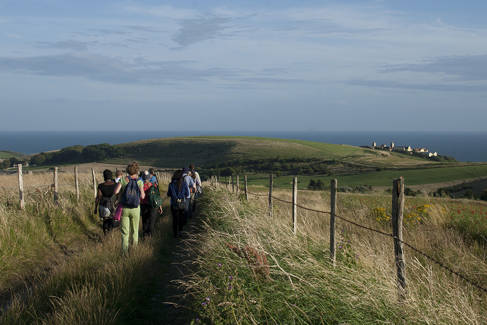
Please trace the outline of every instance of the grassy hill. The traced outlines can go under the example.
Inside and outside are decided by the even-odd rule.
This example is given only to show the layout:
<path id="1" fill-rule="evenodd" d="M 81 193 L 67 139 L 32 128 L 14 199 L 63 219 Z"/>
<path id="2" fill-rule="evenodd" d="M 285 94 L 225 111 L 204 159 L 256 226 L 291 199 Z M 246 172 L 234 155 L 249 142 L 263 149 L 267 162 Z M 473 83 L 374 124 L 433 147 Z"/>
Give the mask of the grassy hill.
<path id="1" fill-rule="evenodd" d="M 178 167 L 185 165 L 189 162 L 205 167 L 227 161 L 258 160 L 265 160 L 278 158 L 282 160 L 291 159 L 297 159 L 333 160 L 363 166 L 386 167 L 390 166 L 399 167 L 406 167 L 435 164 L 434 162 L 424 159 L 389 152 L 379 151 L 347 145 L 341 145 L 299 140 L 250 137 L 187 137 L 183 138 L 174 138 L 152 139 L 117 145 L 124 151 L 126 157 L 140 160 L 155 166 Z"/>
<path id="2" fill-rule="evenodd" d="M 300 175 L 300 188 L 306 187 L 311 178 L 317 178 L 328 184 L 330 179 L 338 176 L 341 185 L 348 186 L 366 185 L 377 186 L 388 186 L 393 178 L 404 175 L 408 185 L 417 185 L 446 182 L 487 177 L 487 163 L 438 162 L 428 159 L 408 155 L 353 146 L 298 140 L 251 137 L 187 137 L 152 139 L 115 145 L 103 144 L 87 146 L 74 146 L 65 148 L 57 152 L 37 155 L 31 158 L 32 165 L 49 166 L 98 162 L 124 165 L 132 159 L 143 165 L 165 168 L 178 168 L 194 163 L 203 177 L 213 175 L 227 176 L 233 174 L 247 174 L 251 183 L 256 185 L 266 183 L 268 174 L 273 173 L 284 177 L 275 184 L 279 187 L 289 186 L 292 175 Z"/>
<path id="3" fill-rule="evenodd" d="M 18 158 L 22 158 L 26 156 L 22 154 L 10 151 L 0 151 L 0 159 L 8 159 L 13 157 Z"/>

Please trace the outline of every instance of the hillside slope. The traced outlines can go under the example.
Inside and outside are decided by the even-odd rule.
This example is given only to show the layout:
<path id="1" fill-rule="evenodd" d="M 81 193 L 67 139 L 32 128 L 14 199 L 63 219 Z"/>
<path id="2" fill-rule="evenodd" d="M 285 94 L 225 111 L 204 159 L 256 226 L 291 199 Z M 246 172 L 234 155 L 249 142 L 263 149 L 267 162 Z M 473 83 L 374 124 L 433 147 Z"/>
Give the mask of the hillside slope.
<path id="1" fill-rule="evenodd" d="M 179 167 L 191 162 L 204 167 L 214 165 L 224 161 L 280 159 L 302 159 L 332 160 L 366 166 L 385 167 L 409 167 L 435 164 L 427 160 L 395 153 L 374 150 L 346 145 L 342 145 L 296 140 L 250 137 L 185 137 L 183 138 L 174 138 L 152 139 L 117 145 L 125 152 L 126 157 L 140 160 L 151 165 L 169 167 Z"/>

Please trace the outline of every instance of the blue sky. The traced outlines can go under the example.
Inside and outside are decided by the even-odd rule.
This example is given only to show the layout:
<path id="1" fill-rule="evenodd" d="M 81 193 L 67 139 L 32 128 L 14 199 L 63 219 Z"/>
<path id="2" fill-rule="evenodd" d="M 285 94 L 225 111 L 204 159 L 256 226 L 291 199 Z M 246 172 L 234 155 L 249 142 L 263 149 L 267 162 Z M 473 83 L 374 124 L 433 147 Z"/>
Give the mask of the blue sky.
<path id="1" fill-rule="evenodd" d="M 487 92 L 487 1 L 310 1 L 271 0 L 265 1 L 68 1 L 54 0 L 0 1 L 0 130 L 199 130 L 208 131 L 255 130 L 330 131 L 334 130 L 485 131 Z"/>

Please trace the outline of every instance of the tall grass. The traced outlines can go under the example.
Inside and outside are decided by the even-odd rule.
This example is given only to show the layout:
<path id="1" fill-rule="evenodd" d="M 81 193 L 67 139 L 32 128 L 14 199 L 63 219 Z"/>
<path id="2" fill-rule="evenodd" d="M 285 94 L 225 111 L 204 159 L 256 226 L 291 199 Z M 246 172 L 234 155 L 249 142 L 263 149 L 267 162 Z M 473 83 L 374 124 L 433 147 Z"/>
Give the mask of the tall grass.
<path id="1" fill-rule="evenodd" d="M 342 223 L 338 220 L 337 265 L 333 268 L 328 259 L 329 239 L 328 216 L 301 211 L 299 216 L 298 235 L 292 235 L 290 208 L 280 204 L 276 205 L 273 218 L 268 216 L 265 200 L 253 200 L 248 204 L 223 191 L 214 191 L 202 200 L 202 213 L 205 217 L 204 231 L 187 241 L 188 249 L 196 259 L 197 269 L 182 283 L 195 300 L 193 307 L 205 323 L 236 323 L 240 324 L 259 323 L 366 324 L 375 323 L 410 324 L 484 324 L 487 311 L 487 299 L 475 289 L 412 252 L 406 250 L 408 287 L 407 300 L 399 302 L 394 269 L 392 240 Z M 447 218 L 447 207 L 440 201 L 434 201 L 426 219 L 406 225 L 404 238 L 417 247 L 442 260 L 483 284 L 487 285 L 487 264 L 485 258 L 464 241 L 463 236 L 453 229 L 444 226 Z M 340 197 L 339 214 L 355 220 L 363 224 L 390 231 L 389 225 L 373 216 L 373 206 L 385 200 L 381 198 L 371 206 L 365 203 L 368 198 L 359 196 Z M 263 275 L 253 261 L 228 247 L 252 247 L 266 256 L 270 267 L 270 277 Z M 319 192 L 300 192 L 299 203 L 307 206 L 327 210 L 328 202 Z M 289 199 L 289 193 L 279 192 L 275 195 Z M 409 205 L 407 209 L 417 208 Z"/>
<path id="2" fill-rule="evenodd" d="M 87 241 L 100 241 L 101 235 L 96 218 L 92 216 L 93 194 L 87 185 L 83 185 L 81 189 L 81 201 L 77 202 L 72 192 L 62 191 L 58 202 L 54 204 L 53 193 L 50 188 L 50 176 L 43 174 L 25 176 L 26 185 L 25 189 L 26 205 L 24 210 L 19 210 L 18 199 L 18 190 L 16 190 L 16 176 L 1 176 L 0 181 L 2 185 L 0 189 L 0 246 L 0 288 L 1 292 L 8 288 L 20 285 L 29 278 L 43 271 L 47 272 L 66 257 L 83 248 Z"/>
<path id="3" fill-rule="evenodd" d="M 26 210 L 20 211 L 15 203 L 16 194 L 5 190 L 0 197 L 0 266 L 0 289 L 1 295 L 0 324 L 97 324 L 156 323 L 165 316 L 161 308 L 162 301 L 152 299 L 161 289 L 161 275 L 166 271 L 169 257 L 174 244 L 166 207 L 166 213 L 159 221 L 153 237 L 142 241 L 126 256 L 121 255 L 120 232 L 116 228 L 106 238 L 102 235 L 100 222 L 92 216 L 93 196 L 89 178 L 85 176 L 80 203 L 76 202 L 73 193 L 61 192 L 59 203 L 54 204 L 52 193 L 33 190 L 27 193 Z M 45 175 L 40 175 L 37 182 L 50 181 Z"/>
<path id="4" fill-rule="evenodd" d="M 279 323 L 368 324 L 372 323 L 411 324 L 483 324 L 487 313 L 487 300 L 475 289 L 406 249 L 408 289 L 407 300 L 398 302 L 391 240 L 337 221 L 337 263 L 335 267 L 329 263 L 329 220 L 327 216 L 299 210 L 297 235 L 292 235 L 290 206 L 276 204 L 273 218 L 268 217 L 266 200 L 253 198 L 248 203 L 222 190 L 207 189 L 200 201 L 201 229 L 184 240 L 188 268 L 186 277 L 177 282 L 187 293 L 183 318 L 176 318 L 181 322 L 196 313 L 194 322 L 217 323 Z M 93 200 L 89 174 L 82 177 L 82 196 L 79 204 L 69 189 L 62 191 L 59 203 L 55 205 L 49 187 L 27 189 L 26 210 L 20 211 L 16 203 L 17 193 L 5 187 L 17 185 L 15 177 L 0 179 L 5 189 L 0 195 L 0 257 L 1 324 L 86 324 L 175 323 L 162 303 L 169 300 L 164 289 L 168 265 L 174 258 L 172 251 L 181 243 L 173 240 L 168 216 L 161 218 L 153 238 L 144 241 L 126 257 L 121 256 L 119 231 L 115 231 L 106 237 L 102 236 L 99 221 L 91 216 Z M 459 209 L 448 200 L 422 199 L 407 200 L 406 213 L 405 240 L 448 264 L 483 285 L 487 286 L 487 268 L 485 248 L 481 242 L 465 235 L 471 227 L 457 228 L 451 221 L 451 214 Z M 339 214 L 375 228 L 390 231 L 388 219 L 390 196 L 339 195 Z M 328 193 L 299 191 L 299 204 L 322 210 L 328 210 Z M 44 185 L 52 181 L 51 175 L 33 175 L 28 184 Z M 270 272 L 252 256 L 246 253 L 248 248 L 266 257 Z M 60 183 L 71 187 L 72 176 L 60 174 Z M 277 190 L 275 194 L 282 198 L 290 199 L 288 191 Z"/>

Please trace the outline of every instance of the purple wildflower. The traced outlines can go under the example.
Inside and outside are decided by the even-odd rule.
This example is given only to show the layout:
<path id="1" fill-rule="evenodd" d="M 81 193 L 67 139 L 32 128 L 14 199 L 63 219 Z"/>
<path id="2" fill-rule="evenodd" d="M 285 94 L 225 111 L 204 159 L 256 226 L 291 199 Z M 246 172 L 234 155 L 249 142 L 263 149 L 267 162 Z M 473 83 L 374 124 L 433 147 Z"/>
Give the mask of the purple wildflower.
<path id="1" fill-rule="evenodd" d="M 228 288 L 228 290 L 232 290 L 232 285 L 229 285 Z"/>
<path id="2" fill-rule="evenodd" d="M 205 300 L 209 302 L 210 300 L 209 296 L 208 298 L 207 296 Z"/>
<path id="3" fill-rule="evenodd" d="M 218 263 L 218 268 L 221 268 L 222 266 L 222 264 L 220 263 Z"/>
<path id="4" fill-rule="evenodd" d="M 208 304 L 205 302 L 200 303 L 203 305 L 201 306 L 206 306 Z"/>
<path id="5" fill-rule="evenodd" d="M 228 278 L 230 279 L 228 280 L 233 280 L 233 276 L 230 275 Z"/>

